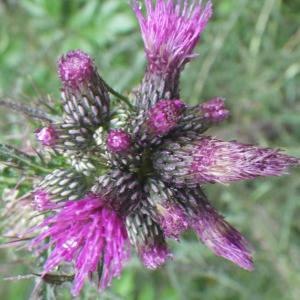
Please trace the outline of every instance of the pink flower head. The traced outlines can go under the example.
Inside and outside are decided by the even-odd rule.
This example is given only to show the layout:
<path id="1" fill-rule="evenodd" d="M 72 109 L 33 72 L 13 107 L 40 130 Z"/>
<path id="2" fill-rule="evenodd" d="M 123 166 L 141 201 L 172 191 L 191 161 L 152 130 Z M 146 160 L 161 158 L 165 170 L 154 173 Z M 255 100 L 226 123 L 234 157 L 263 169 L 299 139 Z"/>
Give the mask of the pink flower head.
<path id="1" fill-rule="evenodd" d="M 167 260 L 168 259 L 172 257 L 172 255 L 167 247 L 166 243 L 154 240 L 154 243 L 150 245 L 148 244 L 143 246 L 140 251 L 140 256 L 143 263 L 145 267 L 149 269 L 153 269 L 153 270 L 159 267 L 164 264 Z"/>
<path id="2" fill-rule="evenodd" d="M 76 272 L 72 291 L 73 295 L 78 295 L 84 283 L 85 278 L 92 272 L 97 272 L 99 264 L 103 264 L 102 278 L 98 286 L 103 289 L 111 283 L 113 277 L 120 276 L 124 261 L 128 260 L 129 254 L 129 247 L 126 230 L 124 226 L 123 221 L 116 213 L 104 207 L 102 199 L 94 195 L 90 195 L 81 200 L 66 202 L 63 208 L 55 215 L 49 217 L 38 227 L 44 230 L 32 241 L 32 246 L 37 248 L 38 253 L 53 246 L 53 250 L 48 258 L 44 266 L 44 275 L 63 262 L 74 262 Z M 49 243 L 44 242 L 49 239 Z"/>
<path id="3" fill-rule="evenodd" d="M 183 208 L 178 205 L 173 204 L 169 204 L 164 206 L 160 205 L 157 205 L 157 209 L 160 217 L 159 218 L 159 223 L 166 237 L 171 238 L 178 239 L 181 233 L 182 233 L 187 230 L 189 226 L 188 217 L 185 212 Z"/>
<path id="4" fill-rule="evenodd" d="M 191 134 L 186 137 L 180 137 L 175 140 L 169 140 L 156 152 L 153 162 L 153 166 L 156 171 L 160 173 L 162 179 L 166 182 L 174 184 L 178 187 L 189 187 L 194 188 L 201 184 L 208 183 L 228 183 L 241 180 L 253 179 L 259 176 L 280 176 L 286 174 L 288 168 L 294 166 L 299 165 L 299 159 L 294 157 L 283 154 L 278 150 L 239 143 L 234 141 L 228 142 L 219 140 L 211 137 L 199 136 L 196 134 Z"/>
<path id="5" fill-rule="evenodd" d="M 50 126 L 38 129 L 35 132 L 36 139 L 43 145 L 46 146 L 54 146 L 56 142 L 57 138 L 57 134 L 56 131 L 53 126 L 50 125 Z"/>
<path id="6" fill-rule="evenodd" d="M 155 106 L 151 108 L 148 112 L 147 126 L 150 131 L 156 135 L 161 136 L 165 135 L 176 126 L 179 120 L 180 120 L 181 114 L 185 105 L 181 100 L 162 100 L 155 105 Z"/>
<path id="7" fill-rule="evenodd" d="M 229 182 L 255 178 L 259 176 L 278 176 L 283 175 L 288 167 L 299 164 L 299 159 L 283 154 L 278 150 L 267 148 L 261 148 L 257 146 L 242 144 L 234 141 L 230 142 L 226 142 L 208 137 L 204 137 L 199 139 L 192 153 L 193 161 L 191 167 L 191 178 L 193 177 L 195 181 L 199 183 L 212 182 L 228 183 Z"/>
<path id="8" fill-rule="evenodd" d="M 151 0 L 145 0 L 146 11 L 146 15 L 143 15 L 141 7 L 138 0 L 134 0 L 133 9 L 138 19 L 140 26 L 148 62 L 149 71 L 155 73 L 168 73 L 181 68 L 194 56 L 192 53 L 200 37 L 200 35 L 206 26 L 212 14 L 212 4 L 209 0 L 203 9 L 202 1 L 177 0 L 156 0 L 155 6 Z"/>
<path id="9" fill-rule="evenodd" d="M 229 260 L 247 270 L 253 270 L 254 267 L 251 254 L 248 248 L 248 242 L 239 232 L 223 219 L 212 207 L 207 204 L 204 209 L 199 210 L 191 225 L 196 232 L 203 243 L 217 255 Z"/>
<path id="10" fill-rule="evenodd" d="M 152 219 L 149 214 L 143 214 L 143 208 L 141 209 L 137 210 L 137 212 L 127 216 L 126 223 L 127 227 L 127 231 L 131 242 L 134 246 L 141 260 L 145 266 L 150 269 L 155 269 L 159 267 L 165 263 L 172 256 L 167 246 L 164 235 L 159 225 L 154 221 Z"/>
<path id="11" fill-rule="evenodd" d="M 224 101 L 222 98 L 215 98 L 211 100 L 206 102 L 199 106 L 204 115 L 204 117 L 213 123 L 218 123 L 224 121 L 229 115 L 229 111 L 225 108 Z"/>
<path id="12" fill-rule="evenodd" d="M 131 143 L 131 138 L 129 134 L 125 131 L 120 129 L 116 130 L 111 130 L 108 135 L 107 140 L 107 146 L 110 151 L 114 153 L 125 152 L 130 149 Z"/>
<path id="13" fill-rule="evenodd" d="M 64 85 L 71 88 L 78 88 L 83 82 L 87 82 L 91 80 L 94 73 L 94 63 L 90 56 L 84 52 L 80 50 L 73 51 L 69 51 L 66 55 L 61 57 L 58 61 L 58 73 L 61 80 Z"/>
<path id="14" fill-rule="evenodd" d="M 33 194 L 33 205 L 36 210 L 41 211 L 42 211 L 55 208 L 57 206 L 55 203 L 51 202 L 50 196 L 48 193 L 41 189 L 37 189 Z"/>

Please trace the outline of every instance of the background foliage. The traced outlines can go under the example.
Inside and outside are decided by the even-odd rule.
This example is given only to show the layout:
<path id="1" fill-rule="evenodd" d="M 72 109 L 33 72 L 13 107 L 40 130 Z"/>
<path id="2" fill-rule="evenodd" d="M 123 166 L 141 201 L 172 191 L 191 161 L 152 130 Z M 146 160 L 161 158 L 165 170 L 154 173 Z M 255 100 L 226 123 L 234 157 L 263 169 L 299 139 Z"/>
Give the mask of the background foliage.
<path id="1" fill-rule="evenodd" d="M 182 98 L 190 103 L 196 103 L 215 96 L 224 96 L 232 113 L 230 121 L 209 133 L 219 137 L 287 149 L 287 153 L 299 156 L 300 120 L 300 2 L 292 0 L 214 0 L 215 10 L 214 17 L 207 29 L 197 50 L 201 55 L 185 69 L 182 80 Z M 227 186 L 211 186 L 206 189 L 212 201 L 234 225 L 242 231 L 252 243 L 255 250 L 256 271 L 250 273 L 242 270 L 228 262 L 214 256 L 197 241 L 194 235 L 188 233 L 180 244 L 172 243 L 175 259 L 164 268 L 154 272 L 146 271 L 134 256 L 120 280 L 115 280 L 111 289 L 100 295 L 93 288 L 85 288 L 81 299 L 135 299 L 139 300 L 166 299 L 209 299 L 231 300 L 240 299 L 285 300 L 300 299 L 300 193 L 299 170 L 294 170 L 291 177 L 261 179 Z M 140 82 L 145 66 L 143 47 L 135 17 L 124 0 L 73 0 L 2 0 L 0 4 L 0 100 L 12 100 L 22 103 L 32 103 L 49 95 L 59 100 L 59 84 L 56 74 L 55 62 L 60 55 L 68 50 L 80 48 L 94 56 L 104 78 L 116 89 L 125 93 Z M 4 277 L 30 273 L 29 269 L 24 268 L 13 251 L 0 250 L 0 287 L 2 299 L 28 299 L 33 280 L 3 281 Z M 34 144 L 32 133 L 37 124 L 28 122 L 23 118 L 1 107 L 0 116 L 0 141 L 28 149 Z M 0 193 L 5 192 L 5 188 L 14 186 L 16 174 L 4 174 L 0 174 Z M 58 295 L 58 299 L 69 299 L 67 287 Z"/>

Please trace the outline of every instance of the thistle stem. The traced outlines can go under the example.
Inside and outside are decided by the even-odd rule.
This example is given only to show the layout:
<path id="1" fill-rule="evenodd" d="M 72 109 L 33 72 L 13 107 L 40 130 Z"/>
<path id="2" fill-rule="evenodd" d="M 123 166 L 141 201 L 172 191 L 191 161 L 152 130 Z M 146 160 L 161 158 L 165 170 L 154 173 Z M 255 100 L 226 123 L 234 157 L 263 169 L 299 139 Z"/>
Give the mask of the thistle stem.
<path id="1" fill-rule="evenodd" d="M 48 122 L 52 122 L 57 121 L 55 117 L 37 108 L 32 107 L 24 104 L 16 103 L 15 103 L 12 101 L 11 100 L 7 101 L 0 100 L 0 106 L 3 106 L 8 108 L 12 110 L 23 114 L 31 118 L 32 118 Z"/>
<path id="2" fill-rule="evenodd" d="M 124 102 L 131 110 L 134 110 L 134 107 L 130 102 L 129 98 L 121 94 L 116 91 L 111 87 L 102 79 L 105 86 L 109 92 L 120 100 Z"/>

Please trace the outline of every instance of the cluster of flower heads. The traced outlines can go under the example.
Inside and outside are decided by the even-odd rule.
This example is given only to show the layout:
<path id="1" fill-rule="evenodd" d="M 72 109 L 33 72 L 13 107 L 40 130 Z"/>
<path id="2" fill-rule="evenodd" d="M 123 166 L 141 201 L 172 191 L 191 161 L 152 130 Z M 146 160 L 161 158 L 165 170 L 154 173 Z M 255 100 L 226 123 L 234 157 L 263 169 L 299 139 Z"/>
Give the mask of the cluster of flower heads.
<path id="1" fill-rule="evenodd" d="M 202 183 L 226 183 L 263 176 L 276 176 L 285 174 L 287 168 L 298 164 L 299 160 L 275 150 L 233 142 L 222 141 L 202 134 L 211 126 L 220 123 L 228 117 L 229 112 L 225 107 L 223 99 L 218 97 L 199 105 L 189 106 L 179 98 L 179 76 L 186 63 L 194 57 L 193 50 L 212 13 L 212 5 L 209 0 L 204 6 L 200 1 L 144 0 L 146 11 L 136 0 L 131 3 L 140 25 L 148 63 L 142 83 L 132 97 L 130 107 L 110 99 L 111 89 L 99 75 L 92 59 L 81 50 L 71 51 L 58 61 L 58 72 L 62 85 L 62 103 L 64 114 L 60 122 L 50 124 L 36 131 L 36 137 L 45 148 L 51 148 L 67 158 L 70 168 L 57 170 L 46 176 L 35 189 L 33 202 L 37 210 L 48 211 L 50 215 L 36 228 L 39 232 L 30 245 L 38 252 L 51 248 L 51 253 L 45 262 L 44 275 L 63 262 L 73 263 L 75 270 L 73 294 L 77 296 L 84 283 L 85 278 L 96 272 L 101 275 L 98 283 L 100 288 L 104 288 L 111 283 L 113 277 L 120 275 L 124 262 L 129 258 L 130 242 L 147 268 L 154 269 L 165 263 L 172 256 L 166 242 L 166 238 L 179 239 L 182 232 L 190 228 L 195 231 L 203 243 L 217 255 L 225 258 L 248 270 L 253 269 L 252 257 L 246 239 L 224 219 L 210 204 L 201 188 Z"/>

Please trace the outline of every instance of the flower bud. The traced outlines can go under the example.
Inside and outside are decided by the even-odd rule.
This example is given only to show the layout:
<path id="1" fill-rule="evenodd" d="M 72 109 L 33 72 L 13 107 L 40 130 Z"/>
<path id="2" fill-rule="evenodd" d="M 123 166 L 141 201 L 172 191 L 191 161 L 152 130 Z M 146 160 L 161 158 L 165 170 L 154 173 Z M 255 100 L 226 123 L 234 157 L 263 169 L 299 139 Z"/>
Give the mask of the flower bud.
<path id="1" fill-rule="evenodd" d="M 109 103 L 110 101 L 106 86 L 104 82 L 98 73 L 94 65 L 94 61 L 85 53 L 79 50 L 69 52 L 58 60 L 58 73 L 63 85 L 62 96 L 63 107 L 66 114 L 65 121 L 69 123 L 78 123 L 86 127 L 93 127 L 98 126 L 106 122 L 109 115 Z"/>
<path id="2" fill-rule="evenodd" d="M 177 124 L 180 119 L 182 111 L 185 106 L 181 100 L 162 100 L 153 107 L 148 111 L 148 117 L 146 123 L 148 130 L 154 135 L 162 136 L 168 134 Z"/>
<path id="3" fill-rule="evenodd" d="M 114 153 L 117 153 L 124 152 L 128 151 L 131 145 L 131 138 L 129 134 L 126 131 L 119 129 L 117 130 L 113 130 L 109 132 L 107 139 L 107 146 L 108 150 Z"/>
<path id="4" fill-rule="evenodd" d="M 219 140 L 214 138 L 194 135 L 177 138 L 175 141 L 170 140 L 165 143 L 154 156 L 154 167 L 160 174 L 164 181 L 175 184 L 176 186 L 183 187 L 183 186 L 194 187 L 204 183 L 228 183 L 241 180 L 253 179 L 260 176 L 280 176 L 286 173 L 288 168 L 299 164 L 299 159 L 285 154 L 278 150 L 239 143 L 234 141 L 228 142 Z"/>
<path id="5" fill-rule="evenodd" d="M 129 238 L 132 244 L 135 246 L 136 250 L 145 266 L 150 269 L 155 269 L 157 268 L 166 262 L 168 258 L 172 257 L 171 253 L 167 247 L 163 234 L 159 226 L 151 219 L 149 215 L 140 213 L 136 213 L 128 216 L 126 220 L 126 225 Z"/>
<path id="6" fill-rule="evenodd" d="M 57 135 L 56 131 L 54 127 L 50 125 L 50 126 L 38 129 L 35 132 L 36 139 L 43 145 L 45 146 L 49 146 L 50 147 L 55 145 L 57 140 Z"/>

